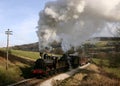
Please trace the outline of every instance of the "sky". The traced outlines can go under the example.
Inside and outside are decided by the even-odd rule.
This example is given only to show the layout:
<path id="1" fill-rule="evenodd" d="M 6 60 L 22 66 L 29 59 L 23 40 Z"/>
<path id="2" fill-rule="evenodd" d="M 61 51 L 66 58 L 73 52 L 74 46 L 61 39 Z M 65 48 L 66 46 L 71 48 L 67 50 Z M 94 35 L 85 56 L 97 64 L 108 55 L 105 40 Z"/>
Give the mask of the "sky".
<path id="1" fill-rule="evenodd" d="M 9 45 L 10 46 L 19 45 L 24 44 L 33 43 L 38 41 L 38 38 L 36 32 L 37 29 L 36 29 L 39 18 L 39 12 L 43 9 L 46 2 L 51 1 L 53 0 L 0 0 L 0 47 L 4 47 L 8 44 L 6 42 L 7 38 L 7 35 L 6 37 L 5 30 L 6 32 L 8 28 L 9 29 L 11 30 L 13 35 L 10 35 L 9 40 L 10 38 Z"/>
<path id="2" fill-rule="evenodd" d="M 39 13 L 44 7 L 46 2 L 51 1 L 55 1 L 53 0 L 0 0 L 0 47 L 6 47 L 7 43 L 7 35 L 5 34 L 5 30 L 6 32 L 8 28 L 9 29 L 11 30 L 13 35 L 10 35 L 10 37 L 9 46 L 13 46 L 18 45 L 31 43 L 38 42 L 38 38 L 36 33 L 37 29 L 39 17 Z"/>

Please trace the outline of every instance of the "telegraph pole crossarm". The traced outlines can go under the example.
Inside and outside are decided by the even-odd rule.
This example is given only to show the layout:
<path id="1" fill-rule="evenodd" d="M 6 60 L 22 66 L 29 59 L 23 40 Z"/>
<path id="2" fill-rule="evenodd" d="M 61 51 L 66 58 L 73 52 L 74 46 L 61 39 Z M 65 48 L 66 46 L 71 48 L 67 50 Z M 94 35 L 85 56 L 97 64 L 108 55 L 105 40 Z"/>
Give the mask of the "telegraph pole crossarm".
<path id="1" fill-rule="evenodd" d="M 12 30 L 11 32 L 8 28 L 7 32 L 6 30 L 5 33 L 7 36 L 7 44 L 6 51 L 7 55 L 5 56 L 7 56 L 6 61 L 6 71 L 8 68 L 8 63 L 9 51 L 9 35 L 12 35 Z"/>

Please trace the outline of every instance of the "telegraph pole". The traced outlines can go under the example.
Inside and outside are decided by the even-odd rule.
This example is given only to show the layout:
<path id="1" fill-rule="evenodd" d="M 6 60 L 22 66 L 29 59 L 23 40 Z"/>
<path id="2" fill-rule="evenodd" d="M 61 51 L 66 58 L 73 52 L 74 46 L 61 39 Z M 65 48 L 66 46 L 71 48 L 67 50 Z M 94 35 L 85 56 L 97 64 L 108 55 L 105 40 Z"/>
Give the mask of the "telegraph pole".
<path id="1" fill-rule="evenodd" d="M 9 35 L 12 35 L 12 30 L 11 32 L 8 28 L 7 32 L 6 30 L 5 33 L 7 36 L 7 46 L 6 51 L 7 55 L 5 56 L 7 56 L 6 61 L 6 70 L 8 70 L 8 63 L 9 51 Z"/>

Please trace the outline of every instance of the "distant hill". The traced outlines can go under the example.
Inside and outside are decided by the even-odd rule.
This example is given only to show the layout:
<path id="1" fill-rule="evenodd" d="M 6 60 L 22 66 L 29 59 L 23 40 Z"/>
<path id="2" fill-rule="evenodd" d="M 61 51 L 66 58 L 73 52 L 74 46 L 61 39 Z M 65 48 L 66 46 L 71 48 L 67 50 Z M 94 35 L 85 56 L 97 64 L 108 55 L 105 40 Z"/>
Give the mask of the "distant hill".
<path id="1" fill-rule="evenodd" d="M 18 50 L 31 51 L 39 51 L 39 47 L 38 42 L 36 42 L 34 43 L 27 44 L 21 45 L 17 45 L 10 48 Z"/>
<path id="2" fill-rule="evenodd" d="M 18 50 L 31 51 L 37 51 L 35 52 L 39 51 L 39 43 L 37 42 L 28 44 L 21 45 L 17 45 L 10 48 Z M 61 43 L 59 43 L 55 41 L 54 40 L 51 44 L 51 46 L 55 49 L 59 49 L 59 51 L 61 47 Z"/>
<path id="3" fill-rule="evenodd" d="M 39 51 L 39 43 L 37 42 L 28 44 L 21 45 L 17 45 L 12 47 L 12 49 L 20 50 L 29 51 Z M 116 41 L 114 42 L 119 41 L 119 43 L 117 42 L 118 45 L 120 42 L 120 37 L 96 37 L 92 39 L 96 39 L 100 41 L 109 41 L 109 45 L 111 46 L 112 44 L 112 46 L 117 44 L 113 43 L 110 42 L 111 41 L 113 41 L 111 42 Z M 53 49 L 54 50 L 50 52 L 56 52 L 57 53 L 62 52 L 61 46 L 61 42 L 59 42 L 53 41 L 51 44 L 51 45 Z"/>
<path id="4" fill-rule="evenodd" d="M 101 41 L 120 41 L 120 37 L 96 37 L 93 39 L 97 39 Z"/>
<path id="5" fill-rule="evenodd" d="M 17 50 L 30 51 L 38 52 L 39 50 L 39 43 L 37 42 L 33 43 L 21 45 L 17 45 L 10 48 Z M 62 54 L 63 52 L 61 47 L 61 43 L 59 43 L 55 41 L 54 40 L 52 44 L 51 42 L 51 45 L 53 49 L 51 52 L 52 53 Z"/>

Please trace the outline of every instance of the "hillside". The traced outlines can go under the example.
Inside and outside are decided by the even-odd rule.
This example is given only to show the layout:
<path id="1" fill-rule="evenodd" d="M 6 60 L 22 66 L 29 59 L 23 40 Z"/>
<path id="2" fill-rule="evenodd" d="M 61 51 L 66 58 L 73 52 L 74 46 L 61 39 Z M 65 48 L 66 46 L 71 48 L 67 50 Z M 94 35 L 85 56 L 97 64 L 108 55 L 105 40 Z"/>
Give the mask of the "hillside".
<path id="1" fill-rule="evenodd" d="M 95 42 L 95 46 L 98 47 L 99 45 L 100 48 L 99 49 L 103 51 L 107 51 L 105 50 L 109 51 L 116 50 L 116 51 L 120 51 L 120 37 L 97 37 L 95 38 L 89 39 L 94 41 L 95 40 L 99 41 L 96 43 Z M 10 48 L 18 50 L 31 51 L 37 51 L 35 52 L 39 51 L 39 46 L 38 42 L 33 43 L 20 45 L 17 45 Z M 52 48 L 53 46 L 53 51 L 50 52 L 56 52 L 57 53 L 62 52 L 61 46 L 61 42 L 59 42 L 53 41 L 51 44 Z"/>
<path id="2" fill-rule="evenodd" d="M 66 79 L 62 81 L 53 81 L 53 86 L 120 86 L 120 80 L 119 80 L 112 78 L 108 77 L 107 74 L 102 73 L 99 69 L 99 67 L 95 66 L 97 65 L 92 64 L 91 65 L 86 68 L 87 69 L 82 69 L 77 73 L 69 78 Z"/>
<path id="3" fill-rule="evenodd" d="M 17 45 L 10 48 L 17 50 L 31 51 L 37 51 L 35 52 L 39 51 L 39 47 L 38 42 L 34 42 L 36 43 L 25 44 L 21 45 Z M 54 49 L 59 48 L 61 48 L 61 43 L 59 43 L 55 41 L 54 40 L 51 44 L 51 45 Z"/>
<path id="4" fill-rule="evenodd" d="M 29 51 L 38 52 L 39 51 L 39 47 L 38 42 L 33 43 L 21 45 L 17 45 L 10 48 L 11 49 L 18 50 Z M 62 54 L 63 52 L 61 47 L 61 43 L 59 42 L 54 41 L 51 43 L 51 45 L 53 49 L 52 51 L 51 49 L 51 53 Z"/>
<path id="5" fill-rule="evenodd" d="M 9 53 L 8 68 L 6 71 L 6 51 L 5 53 L 3 49 L 0 49 L 0 86 L 4 86 L 8 85 L 12 83 L 14 83 L 21 80 L 28 78 L 32 77 L 31 76 L 31 72 L 33 68 L 32 68 L 34 64 L 34 61 L 39 57 L 39 53 L 35 52 L 22 51 L 18 50 L 13 50 Z M 30 56 L 33 55 L 36 57 L 32 58 L 28 56 Z M 29 55 L 26 54 L 30 53 L 29 54 Z"/>
<path id="6" fill-rule="evenodd" d="M 79 72 L 69 78 L 66 79 L 62 81 L 54 81 L 53 86 L 120 86 L 120 69 L 119 71 L 120 67 L 120 53 L 102 53 L 104 52 L 100 53 L 93 57 L 92 60 L 93 61 L 86 69 L 80 70 L 79 71 Z"/>
<path id="7" fill-rule="evenodd" d="M 37 51 L 35 52 L 39 51 L 38 42 L 33 43 L 21 45 L 17 45 L 10 48 L 18 50 L 31 51 Z"/>

